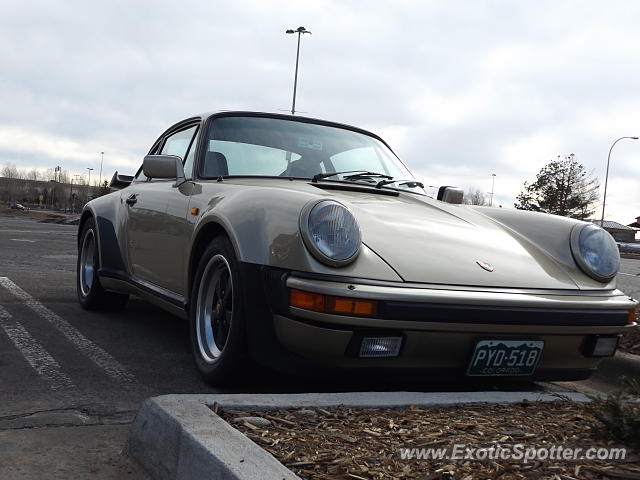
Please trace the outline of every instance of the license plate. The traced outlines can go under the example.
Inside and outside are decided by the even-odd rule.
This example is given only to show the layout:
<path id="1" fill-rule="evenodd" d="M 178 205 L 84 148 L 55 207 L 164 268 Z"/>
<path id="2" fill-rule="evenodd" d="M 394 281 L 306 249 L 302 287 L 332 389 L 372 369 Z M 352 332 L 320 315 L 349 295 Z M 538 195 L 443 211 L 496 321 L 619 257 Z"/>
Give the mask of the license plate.
<path id="1" fill-rule="evenodd" d="M 544 341 L 502 340 L 481 340 L 476 345 L 467 372 L 468 376 L 523 376 L 532 375 L 539 361 L 544 345 Z"/>

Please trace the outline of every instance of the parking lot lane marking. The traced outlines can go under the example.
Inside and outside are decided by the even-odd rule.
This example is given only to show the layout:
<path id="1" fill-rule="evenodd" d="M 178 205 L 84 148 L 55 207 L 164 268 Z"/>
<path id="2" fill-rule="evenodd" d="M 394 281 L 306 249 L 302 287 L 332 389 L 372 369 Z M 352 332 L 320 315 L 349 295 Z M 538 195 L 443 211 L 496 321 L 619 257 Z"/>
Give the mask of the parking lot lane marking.
<path id="1" fill-rule="evenodd" d="M 11 241 L 22 242 L 26 242 L 33 243 L 37 242 L 35 240 L 25 239 L 18 239 L 12 238 Z"/>
<path id="2" fill-rule="evenodd" d="M 59 235 L 57 234 L 78 235 L 76 230 L 71 231 L 67 230 L 30 230 L 8 229 L 2 229 L 1 233 L 22 233 L 37 234 L 52 235 L 52 234 Z"/>
<path id="3" fill-rule="evenodd" d="M 74 327 L 61 317 L 38 301 L 7 277 L 0 277 L 0 285 L 2 286 L 38 315 L 49 322 L 56 328 L 85 355 L 91 359 L 97 366 L 104 370 L 107 375 L 116 382 L 123 383 L 135 383 L 135 378 L 129 371 L 107 352 L 87 338 Z"/>
<path id="4" fill-rule="evenodd" d="M 25 358 L 32 368 L 50 384 L 52 389 L 56 390 L 74 388 L 74 385 L 70 377 L 61 370 L 60 366 L 57 362 L 29 333 L 19 322 L 14 320 L 9 312 L 0 305 L 0 326 Z"/>

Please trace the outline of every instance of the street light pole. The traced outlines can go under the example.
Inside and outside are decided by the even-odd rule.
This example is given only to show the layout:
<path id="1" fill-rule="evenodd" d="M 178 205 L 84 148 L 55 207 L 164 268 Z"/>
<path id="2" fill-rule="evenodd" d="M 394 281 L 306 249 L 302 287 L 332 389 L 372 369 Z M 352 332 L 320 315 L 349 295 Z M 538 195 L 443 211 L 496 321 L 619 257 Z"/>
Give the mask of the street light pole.
<path id="1" fill-rule="evenodd" d="M 286 30 L 286 34 L 291 34 L 298 33 L 297 46 L 296 61 L 294 79 L 293 98 L 292 103 L 291 114 L 294 115 L 295 113 L 295 109 L 297 86 L 297 81 L 299 60 L 300 44 L 300 38 L 302 34 L 306 33 L 311 34 L 311 32 L 305 29 L 306 28 L 301 26 L 294 30 L 290 29 Z"/>
<path id="2" fill-rule="evenodd" d="M 70 213 L 75 213 L 75 199 L 73 196 L 73 192 L 72 194 L 71 202 L 72 206 L 71 208 L 72 212 Z M 74 174 L 74 179 L 77 181 L 79 186 L 79 180 L 81 176 L 78 174 Z M 73 182 L 73 178 L 71 181 L 71 188 L 72 190 Z"/>
<path id="3" fill-rule="evenodd" d="M 601 221 L 601 227 L 603 227 L 604 223 L 607 191 L 609 170 L 610 161 L 611 153 L 614 147 L 620 140 L 627 139 L 638 140 L 639 137 L 635 136 L 623 136 L 614 141 L 610 148 L 608 155 L 606 171 L 605 180 L 605 185 L 603 199 L 603 203 Z"/>
<path id="4" fill-rule="evenodd" d="M 494 190 L 495 180 L 496 174 L 494 173 L 492 173 L 492 186 L 490 198 L 490 206 L 494 205 L 493 204 Z"/>
<path id="5" fill-rule="evenodd" d="M 73 194 L 73 178 L 70 178 L 70 190 L 69 205 L 69 209 L 71 213 L 73 213 L 72 208 L 73 202 L 72 204 Z"/>
<path id="6" fill-rule="evenodd" d="M 100 169 L 99 178 L 99 186 L 103 185 L 102 184 L 102 172 L 104 155 L 104 151 L 102 151 L 101 153 L 100 151 L 101 157 Z"/>
<path id="7" fill-rule="evenodd" d="M 87 193 L 87 203 L 90 199 L 90 179 L 91 171 L 95 169 L 88 167 L 87 168 L 88 172 L 88 176 Z"/>

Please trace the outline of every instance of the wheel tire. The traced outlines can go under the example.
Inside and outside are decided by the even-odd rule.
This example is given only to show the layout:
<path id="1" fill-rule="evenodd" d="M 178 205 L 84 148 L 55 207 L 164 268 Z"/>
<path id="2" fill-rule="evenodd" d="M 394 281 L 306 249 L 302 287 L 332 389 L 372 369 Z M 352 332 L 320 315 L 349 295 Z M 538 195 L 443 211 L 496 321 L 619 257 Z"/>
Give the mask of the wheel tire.
<path id="1" fill-rule="evenodd" d="M 97 272 L 99 267 L 99 261 L 97 237 L 97 233 L 94 219 L 90 218 L 85 223 L 82 229 L 78 250 L 78 254 L 76 274 L 76 283 L 78 300 L 82 308 L 88 310 L 108 310 L 112 311 L 121 310 L 126 304 L 130 295 L 106 291 L 102 286 Z"/>
<path id="2" fill-rule="evenodd" d="M 192 350 L 196 365 L 201 375 L 207 383 L 221 386 L 241 383 L 248 365 L 246 343 L 244 313 L 240 294 L 242 282 L 233 247 L 227 237 L 219 236 L 214 238 L 199 260 L 194 279 L 190 297 L 189 320 Z"/>

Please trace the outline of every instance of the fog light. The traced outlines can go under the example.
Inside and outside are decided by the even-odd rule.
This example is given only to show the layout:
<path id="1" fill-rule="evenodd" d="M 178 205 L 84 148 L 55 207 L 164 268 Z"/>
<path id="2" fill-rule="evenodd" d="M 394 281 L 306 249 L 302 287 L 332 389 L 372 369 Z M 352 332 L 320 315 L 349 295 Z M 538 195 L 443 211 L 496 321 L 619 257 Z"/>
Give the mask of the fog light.
<path id="1" fill-rule="evenodd" d="M 399 355 L 402 342 L 402 337 L 364 337 L 362 340 L 359 353 L 359 357 L 366 358 L 395 357 Z"/>
<path id="2" fill-rule="evenodd" d="M 619 342 L 620 336 L 616 335 L 617 336 L 594 336 L 588 337 L 585 344 L 584 353 L 585 356 L 596 357 L 605 357 L 614 355 Z"/>
<path id="3" fill-rule="evenodd" d="M 616 335 L 616 337 L 601 337 L 597 338 L 593 352 L 593 356 L 610 356 L 614 355 L 618 344 L 619 339 Z"/>

